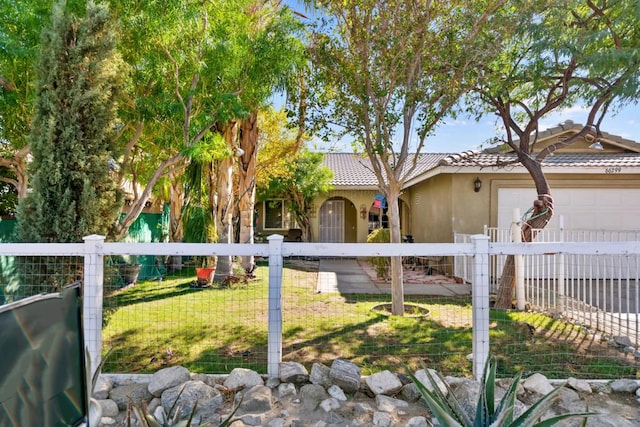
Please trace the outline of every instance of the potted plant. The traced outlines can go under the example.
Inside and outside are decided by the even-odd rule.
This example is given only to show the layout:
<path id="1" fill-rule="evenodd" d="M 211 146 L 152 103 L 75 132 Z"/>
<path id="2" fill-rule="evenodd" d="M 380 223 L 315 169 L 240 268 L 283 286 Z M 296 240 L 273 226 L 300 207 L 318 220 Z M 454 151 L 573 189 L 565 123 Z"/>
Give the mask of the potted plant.
<path id="1" fill-rule="evenodd" d="M 135 257 L 132 257 L 131 262 L 127 262 L 123 257 L 120 262 L 117 263 L 118 270 L 124 284 L 125 285 L 136 284 L 141 270 L 141 264 L 137 263 Z"/>
<path id="2" fill-rule="evenodd" d="M 198 257 L 200 260 L 200 266 L 195 268 L 196 272 L 198 286 L 207 286 L 212 284 L 216 269 L 215 264 L 215 257 Z"/>

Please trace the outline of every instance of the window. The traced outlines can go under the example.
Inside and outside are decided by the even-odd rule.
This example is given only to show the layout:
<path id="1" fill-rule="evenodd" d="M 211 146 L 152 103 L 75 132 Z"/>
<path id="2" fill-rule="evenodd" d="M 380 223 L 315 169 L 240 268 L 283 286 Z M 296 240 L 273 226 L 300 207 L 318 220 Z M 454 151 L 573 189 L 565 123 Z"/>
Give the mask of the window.
<path id="1" fill-rule="evenodd" d="M 264 211 L 265 215 L 264 222 L 264 229 L 286 229 L 290 228 L 290 216 L 286 208 L 283 200 L 275 199 L 277 200 L 268 200 L 264 202 Z"/>

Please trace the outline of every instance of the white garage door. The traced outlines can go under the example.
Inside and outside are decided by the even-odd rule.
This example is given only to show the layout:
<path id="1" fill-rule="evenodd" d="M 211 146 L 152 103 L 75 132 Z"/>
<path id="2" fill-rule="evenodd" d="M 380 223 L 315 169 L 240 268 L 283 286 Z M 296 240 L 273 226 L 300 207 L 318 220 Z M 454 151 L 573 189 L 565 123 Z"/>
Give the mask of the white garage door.
<path id="1" fill-rule="evenodd" d="M 554 202 L 554 215 L 544 234 L 537 237 L 539 241 L 554 241 L 558 238 L 559 218 L 561 214 L 564 218 L 565 236 L 566 241 L 594 241 L 637 240 L 640 233 L 640 189 L 632 189 L 575 188 L 553 190 Z M 567 269 L 575 278 L 614 278 L 637 277 L 639 259 L 634 257 L 630 259 L 606 256 L 582 257 L 576 256 L 575 259 L 566 259 Z M 498 194 L 498 230 L 509 229 L 514 207 L 519 207 L 522 215 L 530 208 L 537 197 L 535 189 L 500 188 Z M 543 256 L 530 260 L 527 267 L 535 271 L 535 277 L 555 277 L 556 259 L 552 256 Z M 508 232 L 499 232 L 498 240 L 509 241 Z M 499 261 L 496 271 L 501 271 L 502 261 Z M 581 230 L 573 233 L 569 230 Z M 614 233 L 624 231 L 628 233 Z"/>
<path id="2" fill-rule="evenodd" d="M 572 230 L 614 230 L 621 231 L 640 230 L 640 189 L 572 188 L 574 189 L 556 189 L 551 191 L 554 197 L 554 216 L 547 228 L 558 228 L 558 217 L 563 214 L 565 228 Z M 523 215 L 530 207 L 537 196 L 535 189 L 500 188 L 498 194 L 498 228 L 506 228 L 510 226 L 513 208 L 518 207 Z"/>

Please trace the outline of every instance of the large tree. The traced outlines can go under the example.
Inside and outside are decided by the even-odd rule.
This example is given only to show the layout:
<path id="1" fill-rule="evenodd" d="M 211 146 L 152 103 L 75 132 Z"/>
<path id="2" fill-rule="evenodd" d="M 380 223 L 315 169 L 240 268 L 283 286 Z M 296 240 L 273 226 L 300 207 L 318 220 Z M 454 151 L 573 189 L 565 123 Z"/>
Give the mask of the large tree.
<path id="1" fill-rule="evenodd" d="M 284 200 L 288 210 L 301 228 L 303 241 L 313 241 L 310 217 L 310 206 L 315 197 L 320 194 L 325 193 L 331 189 L 332 172 L 326 167 L 322 165 L 323 154 L 309 151 L 304 140 L 300 140 L 299 129 L 293 129 L 289 127 L 286 113 L 282 110 L 267 109 L 259 117 L 259 121 L 262 131 L 260 137 L 258 156 L 260 166 L 256 173 L 258 186 L 259 199 L 264 201 L 275 198 Z"/>
<path id="2" fill-rule="evenodd" d="M 331 18 L 326 26 L 315 33 L 311 49 L 317 77 L 326 89 L 314 97 L 322 106 L 316 118 L 323 125 L 332 125 L 353 138 L 366 151 L 381 191 L 387 199 L 392 243 L 401 243 L 398 200 L 406 180 L 415 169 L 417 157 L 424 146 L 427 137 L 467 90 L 469 71 L 480 66 L 495 54 L 495 39 L 508 30 L 509 24 L 492 19 L 505 0 L 435 2 L 415 0 L 355 0 L 339 1 L 329 0 L 320 2 Z M 404 299 L 401 258 L 395 256 L 391 262 L 392 294 L 392 312 L 398 316 L 404 313 Z"/>
<path id="3" fill-rule="evenodd" d="M 42 30 L 50 20 L 52 0 L 11 1 L 1 0 L 0 5 L 0 75 L 0 167 L 6 168 L 7 174 L 3 173 L 0 180 L 15 187 L 19 199 L 25 197 L 28 189 L 27 166 L 29 124 L 32 120 L 36 88 L 35 81 L 35 66 Z M 70 1 L 69 7 L 80 10 L 80 2 Z"/>
<path id="4" fill-rule="evenodd" d="M 79 19 L 69 14 L 64 2 L 58 2 L 55 7 L 50 28 L 44 32 L 37 70 L 37 83 L 36 106 L 29 141 L 33 159 L 29 167 L 33 191 L 19 203 L 19 233 L 21 240 L 31 242 L 81 242 L 83 236 L 91 234 L 107 234 L 119 212 L 122 197 L 111 177 L 111 159 L 117 157 L 113 134 L 119 76 L 120 59 L 115 50 L 115 33 L 110 23 L 110 15 L 106 6 L 88 2 L 84 19 Z"/>
<path id="5" fill-rule="evenodd" d="M 239 241 L 245 243 L 253 243 L 254 227 L 253 215 L 255 204 L 257 159 L 259 131 L 258 112 L 265 107 L 275 92 L 288 89 L 296 90 L 297 77 L 305 65 L 306 53 L 301 40 L 302 24 L 287 7 L 283 7 L 280 1 L 273 0 L 257 3 L 251 0 L 247 3 L 253 7 L 244 9 L 245 18 L 238 39 L 244 55 L 240 58 L 242 72 L 237 81 L 241 101 L 248 114 L 239 117 L 238 136 L 238 145 L 241 150 L 238 159 L 236 194 L 238 198 L 239 228 Z M 243 257 L 242 264 L 245 271 L 250 273 L 255 267 L 252 257 Z M 230 229 L 229 236 L 233 235 Z"/>
<path id="6" fill-rule="evenodd" d="M 552 191 L 542 168 L 542 161 L 554 152 L 586 137 L 595 141 L 601 134 L 600 126 L 606 113 L 617 106 L 629 102 L 637 102 L 640 74 L 640 10 L 635 1 L 625 0 L 613 1 L 565 0 L 538 2 L 533 10 L 522 10 L 516 15 L 505 16 L 505 19 L 517 20 L 519 24 L 512 38 L 505 40 L 502 54 L 479 70 L 478 81 L 471 106 L 476 112 L 478 106 L 492 114 L 497 114 L 505 131 L 505 137 L 497 140 L 508 151 L 515 153 L 512 163 L 521 163 L 532 177 L 538 196 L 522 226 L 523 241 L 532 241 L 535 237 L 532 230 L 545 228 L 553 214 L 553 200 Z M 574 135 L 564 140 L 541 147 L 537 140 L 541 120 L 556 112 L 577 104 L 585 107 L 584 127 Z M 514 257 L 509 257 L 504 267 L 496 307 L 511 308 L 514 285 Z"/>

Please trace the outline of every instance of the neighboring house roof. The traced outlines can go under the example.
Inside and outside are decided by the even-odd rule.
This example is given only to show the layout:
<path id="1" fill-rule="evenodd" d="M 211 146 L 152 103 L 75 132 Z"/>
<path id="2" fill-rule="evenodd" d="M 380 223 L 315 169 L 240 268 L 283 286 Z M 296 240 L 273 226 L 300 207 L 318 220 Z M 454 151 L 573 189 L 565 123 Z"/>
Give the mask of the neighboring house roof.
<path id="1" fill-rule="evenodd" d="M 538 140 L 543 140 L 565 133 L 569 134 L 572 133 L 574 134 L 581 131 L 585 127 L 581 124 L 576 123 L 571 120 L 567 120 L 563 123 L 561 123 L 554 127 L 545 130 L 538 133 Z M 640 144 L 634 141 L 615 135 L 605 132 L 601 132 L 601 138 L 607 142 L 608 144 L 623 148 L 627 148 L 637 152 L 639 151 Z"/>
<path id="2" fill-rule="evenodd" d="M 334 176 L 332 182 L 333 186 L 343 189 L 347 188 L 362 189 L 368 189 L 377 188 L 378 181 L 372 169 L 370 160 L 366 155 L 354 153 L 326 153 L 324 157 L 323 164 L 334 172 Z M 418 155 L 416 167 L 409 177 L 410 179 L 438 166 L 439 162 L 450 154 L 448 153 L 427 153 Z M 408 168 L 411 164 L 411 159 L 409 159 L 405 168 Z"/>

